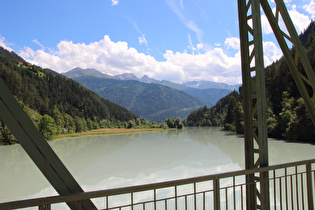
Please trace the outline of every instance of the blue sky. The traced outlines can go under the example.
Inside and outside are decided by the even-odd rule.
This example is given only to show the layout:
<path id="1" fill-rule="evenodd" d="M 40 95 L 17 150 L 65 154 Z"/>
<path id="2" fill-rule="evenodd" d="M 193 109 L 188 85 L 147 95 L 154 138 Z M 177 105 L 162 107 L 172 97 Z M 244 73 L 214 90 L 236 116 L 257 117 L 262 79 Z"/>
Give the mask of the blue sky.
<path id="1" fill-rule="evenodd" d="M 46 68 L 50 68 L 60 73 L 68 71 L 76 67 L 87 68 L 94 68 L 111 75 L 126 73 L 132 73 L 139 77 L 146 75 L 155 79 L 179 82 L 198 80 L 206 80 L 234 84 L 241 83 L 241 76 L 239 52 L 239 42 L 237 0 L 155 0 L 151 1 L 141 0 L 53 0 L 30 0 L 26 1 L 18 0 L 0 0 L 0 45 L 17 53 L 30 62 Z M 315 0 L 286 0 L 285 2 L 299 33 L 305 29 L 315 14 Z M 281 53 L 267 23 L 263 16 L 263 24 L 265 59 L 266 66 L 279 58 Z M 274 8 L 275 4 L 270 0 L 270 4 Z"/>

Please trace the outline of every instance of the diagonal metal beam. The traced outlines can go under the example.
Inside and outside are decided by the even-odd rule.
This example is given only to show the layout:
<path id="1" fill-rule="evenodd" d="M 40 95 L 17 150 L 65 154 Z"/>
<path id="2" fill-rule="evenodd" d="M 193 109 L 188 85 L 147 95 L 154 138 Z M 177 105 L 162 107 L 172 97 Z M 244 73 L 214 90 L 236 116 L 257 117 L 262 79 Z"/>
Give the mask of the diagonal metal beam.
<path id="1" fill-rule="evenodd" d="M 314 70 L 311 65 L 306 53 L 304 46 L 303 46 L 295 29 L 293 23 L 285 6 L 282 0 L 276 0 L 277 8 L 277 12 L 275 17 L 267 0 L 261 0 L 261 5 L 272 28 L 276 38 L 287 62 L 288 66 L 297 86 L 298 89 L 305 103 L 305 105 L 309 113 L 314 125 L 315 125 L 315 103 L 314 98 L 312 99 L 308 92 L 304 82 L 305 79 L 312 88 L 314 95 L 315 91 L 315 74 Z M 285 34 L 279 27 L 278 18 L 279 12 L 283 20 L 290 35 Z M 293 45 L 298 56 L 294 58 L 285 40 L 285 38 L 289 40 Z M 303 66 L 306 76 L 300 74 L 298 70 L 297 65 L 296 59 L 299 59 Z"/>
<path id="2" fill-rule="evenodd" d="M 0 118 L 14 135 L 27 153 L 46 178 L 60 195 L 68 195 L 85 192 L 83 190 L 47 142 L 40 133 L 16 100 L 1 78 L 0 79 Z M 66 204 L 72 209 L 97 209 L 90 200 L 85 200 L 79 203 L 77 202 L 70 202 Z"/>

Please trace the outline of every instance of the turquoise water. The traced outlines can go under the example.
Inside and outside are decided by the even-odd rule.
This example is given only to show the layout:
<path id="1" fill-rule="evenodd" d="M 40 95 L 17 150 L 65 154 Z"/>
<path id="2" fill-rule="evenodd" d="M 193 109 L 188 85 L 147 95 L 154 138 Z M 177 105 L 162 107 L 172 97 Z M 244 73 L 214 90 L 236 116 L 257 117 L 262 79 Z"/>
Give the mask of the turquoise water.
<path id="1" fill-rule="evenodd" d="M 88 136 L 78 137 L 51 141 L 50 144 L 57 154 L 85 191 L 98 190 L 156 182 L 213 174 L 244 169 L 244 138 L 227 131 L 222 131 L 218 128 L 187 128 L 183 130 L 169 130 L 158 132 L 131 134 Z M 0 203 L 14 200 L 56 195 L 55 191 L 23 150 L 20 145 L 0 146 Z M 290 143 L 278 140 L 269 139 L 269 158 L 270 165 L 315 158 L 315 145 L 300 143 Z"/>

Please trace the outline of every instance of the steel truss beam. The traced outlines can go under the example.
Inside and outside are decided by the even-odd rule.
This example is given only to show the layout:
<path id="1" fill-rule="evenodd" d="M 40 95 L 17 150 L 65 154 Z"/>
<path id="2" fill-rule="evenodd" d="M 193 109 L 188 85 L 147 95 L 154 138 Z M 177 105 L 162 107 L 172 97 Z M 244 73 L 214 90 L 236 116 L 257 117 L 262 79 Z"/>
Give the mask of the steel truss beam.
<path id="1" fill-rule="evenodd" d="M 261 24 L 260 4 L 259 0 L 239 0 L 239 20 L 241 47 L 242 67 L 243 89 L 244 111 L 245 149 L 245 165 L 246 169 L 250 169 L 268 166 L 268 156 L 266 106 L 265 79 L 264 72 L 263 50 Z M 247 184 L 246 193 L 247 209 L 269 209 L 269 190 L 268 173 L 260 173 L 255 177 L 253 174 L 246 177 Z M 259 180 L 260 186 L 256 186 L 254 183 L 255 179 Z"/>
<path id="2" fill-rule="evenodd" d="M 241 47 L 242 68 L 244 112 L 245 156 L 245 163 L 246 169 L 251 169 L 268 166 L 268 150 L 266 114 L 266 101 L 265 84 L 261 22 L 260 5 L 262 7 L 268 19 L 273 30 L 299 90 L 305 102 L 308 111 L 315 126 L 315 110 L 314 106 L 315 100 L 315 75 L 307 56 L 293 25 L 286 8 L 282 0 L 275 0 L 277 6 L 275 16 L 273 13 L 267 0 L 238 0 L 239 20 L 239 24 Z M 268 173 L 261 173 L 256 176 L 250 175 L 246 177 L 247 185 L 246 191 L 247 209 L 270 209 L 269 194 L 269 188 Z M 278 23 L 280 14 L 290 35 L 284 33 L 280 28 Z M 294 58 L 285 40 L 292 42 L 295 50 L 295 56 Z M 311 86 L 313 91 L 313 100 L 305 87 L 306 84 Z M 297 68 L 298 62 L 302 63 L 305 72 L 300 73 Z M 259 180 L 260 186 L 253 184 L 255 180 Z"/>
<path id="3" fill-rule="evenodd" d="M 44 138 L 39 132 L 35 126 L 16 100 L 1 78 L 0 79 L 0 118 L 10 130 L 18 140 L 21 145 L 36 165 L 51 184 L 60 195 L 70 195 L 84 192 L 80 186 L 61 161 Z M 67 202 L 68 206 L 72 209 L 97 209 L 90 200 L 85 200 L 78 202 Z"/>

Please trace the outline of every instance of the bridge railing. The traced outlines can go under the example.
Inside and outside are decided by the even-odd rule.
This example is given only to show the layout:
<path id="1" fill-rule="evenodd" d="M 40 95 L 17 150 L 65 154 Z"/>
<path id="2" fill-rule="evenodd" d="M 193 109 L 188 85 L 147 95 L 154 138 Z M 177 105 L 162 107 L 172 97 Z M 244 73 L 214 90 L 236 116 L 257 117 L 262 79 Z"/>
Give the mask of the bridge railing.
<path id="1" fill-rule="evenodd" d="M 79 202 L 88 199 L 92 199 L 98 209 L 159 209 L 163 210 L 172 209 L 246 209 L 246 186 L 249 184 L 258 184 L 262 181 L 267 181 L 258 179 L 253 183 L 246 183 L 245 175 L 256 174 L 267 171 L 269 171 L 270 209 L 314 209 L 315 167 L 315 159 L 309 160 L 290 163 L 249 170 L 244 170 L 219 174 L 191 178 L 144 185 L 105 190 L 88 192 L 66 196 L 54 196 L 42 198 L 17 201 L 0 204 L 0 209 L 13 209 L 33 207 L 40 209 L 54 209 L 67 208 L 65 202 Z"/>

